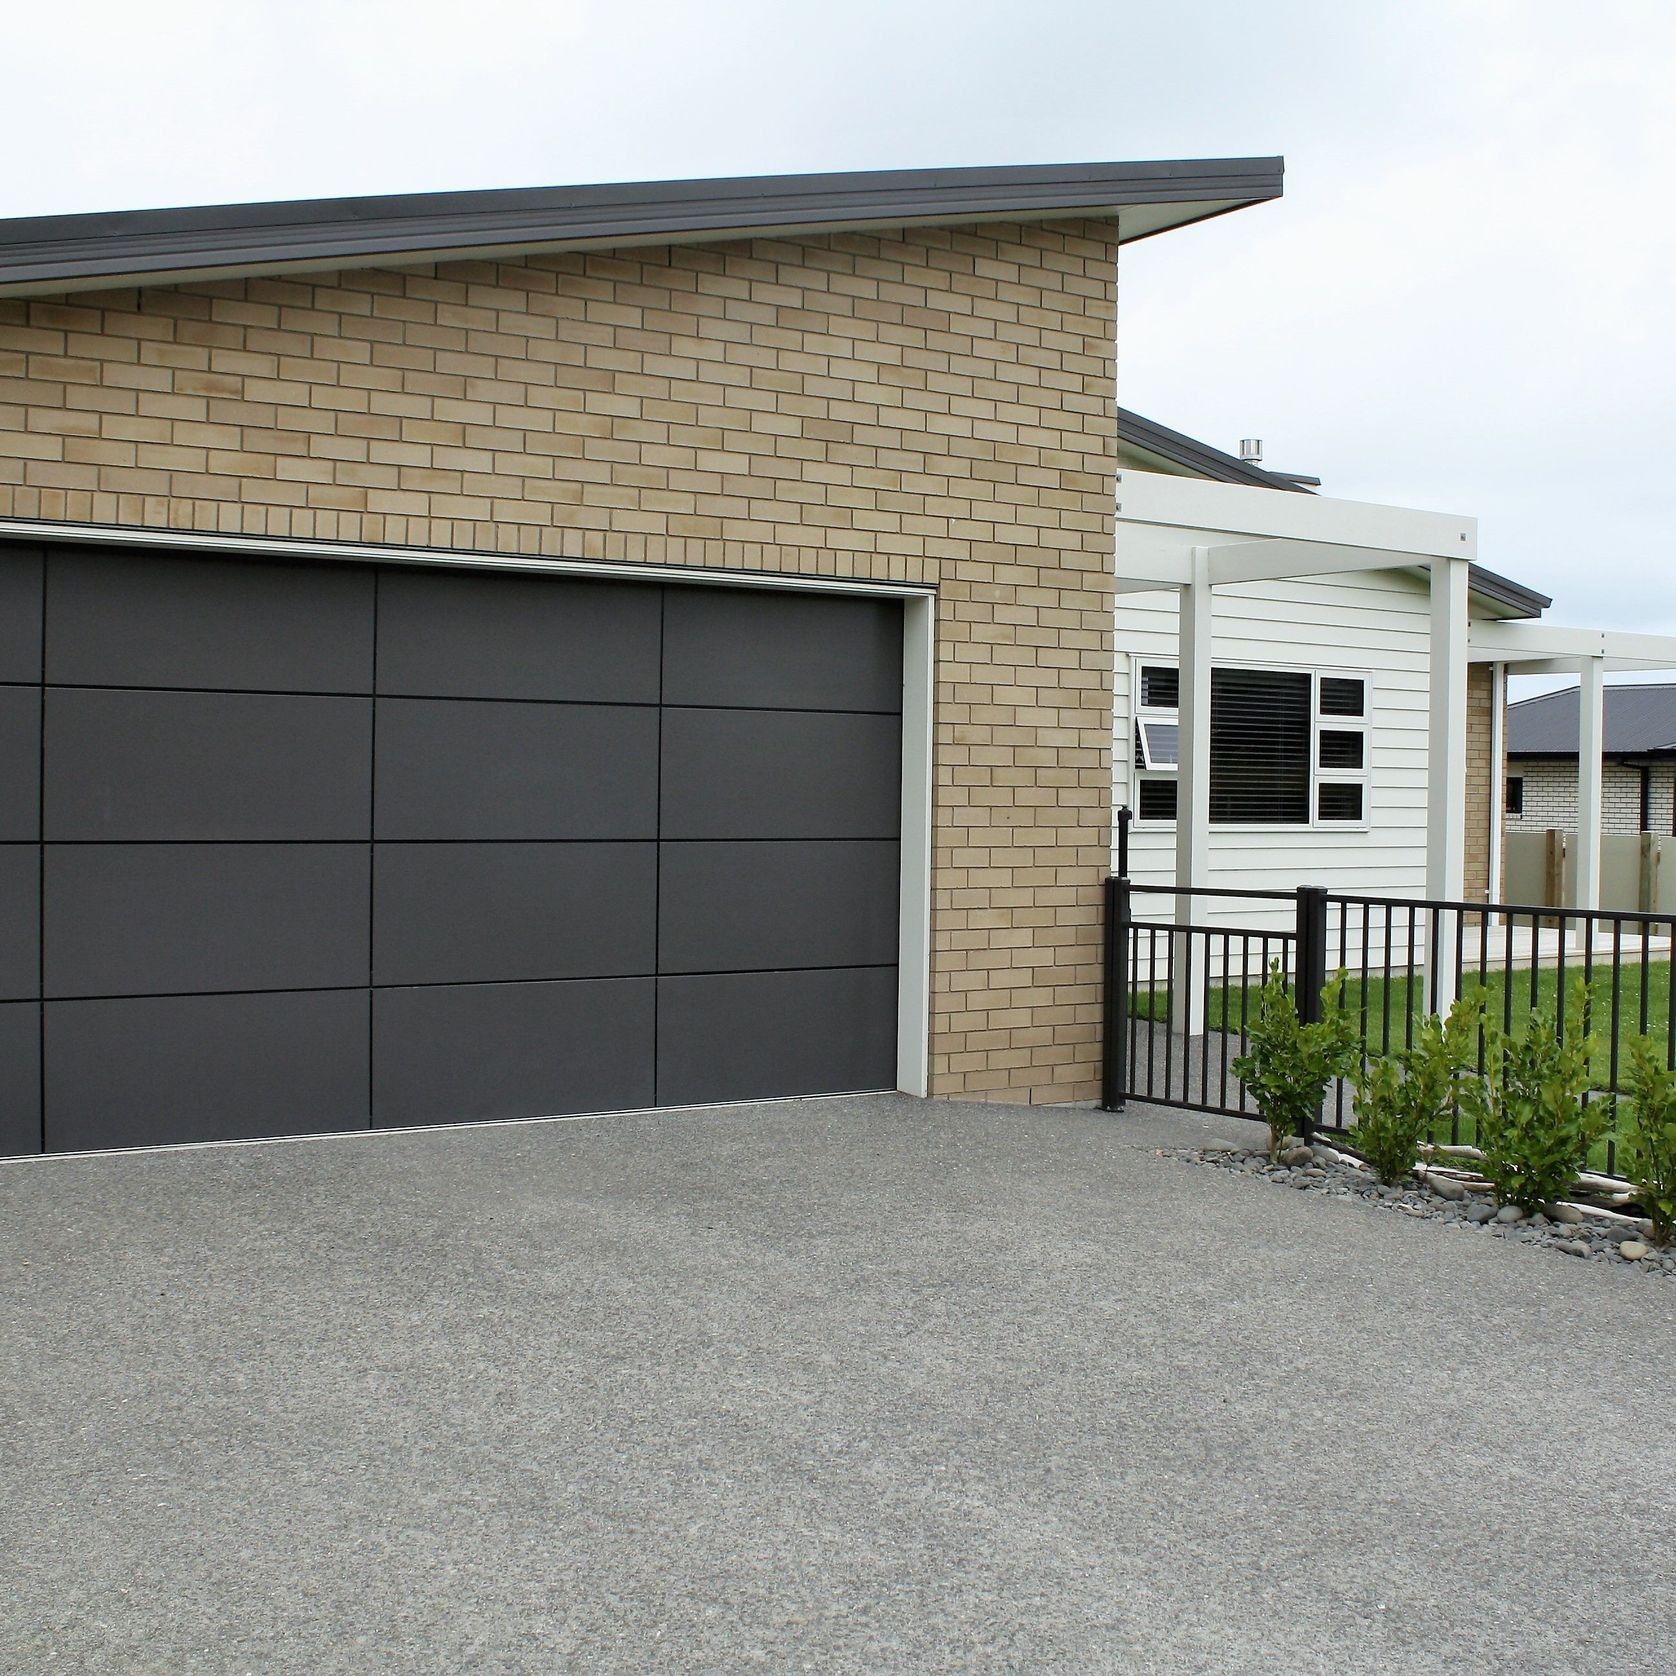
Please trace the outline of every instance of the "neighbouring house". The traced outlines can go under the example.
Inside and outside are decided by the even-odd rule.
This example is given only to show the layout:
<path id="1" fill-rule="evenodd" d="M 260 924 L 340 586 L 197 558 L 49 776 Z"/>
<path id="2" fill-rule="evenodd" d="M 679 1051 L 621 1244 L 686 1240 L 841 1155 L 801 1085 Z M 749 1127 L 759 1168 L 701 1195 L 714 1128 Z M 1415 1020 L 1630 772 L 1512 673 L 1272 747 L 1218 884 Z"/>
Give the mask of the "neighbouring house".
<path id="1" fill-rule="evenodd" d="M 0 1028 L 0 1152 L 52 1151 L 890 1088 L 1018 1102 L 1090 1099 L 1099 1089 L 1100 905 L 1110 849 L 1116 268 L 1120 246 L 1281 194 L 1278 158 L 716 180 L 78 215 L 0 224 Z"/>
<path id="2" fill-rule="evenodd" d="M 1606 835 L 1671 834 L 1676 832 L 1676 685 L 1610 685 L 1604 692 L 1601 830 Z M 1512 703 L 1507 718 L 1506 822 L 1509 832 L 1576 831 L 1578 823 L 1579 688 L 1567 687 Z"/>
<path id="3" fill-rule="evenodd" d="M 1422 895 L 1427 877 L 1431 606 L 1425 569 L 1401 566 L 1234 584 L 1218 588 L 1210 690 L 1209 842 L 1197 884 L 1288 890 L 1305 881 L 1358 892 Z M 1131 876 L 1146 883 L 1174 877 L 1178 752 L 1177 602 L 1172 591 L 1120 592 L 1115 607 L 1116 681 L 1114 768 L 1117 801 L 1132 808 Z M 1502 843 L 1495 786 L 1506 681 L 1497 663 L 1476 661 L 1467 670 L 1462 885 L 1472 901 L 1493 899 L 1499 882 Z M 1120 407 L 1118 418 L 1119 467 L 1307 496 L 1318 479 L 1270 471 Z M 1550 604 L 1548 597 L 1474 563 L 1468 567 L 1467 612 L 1473 624 L 1536 619 Z"/>

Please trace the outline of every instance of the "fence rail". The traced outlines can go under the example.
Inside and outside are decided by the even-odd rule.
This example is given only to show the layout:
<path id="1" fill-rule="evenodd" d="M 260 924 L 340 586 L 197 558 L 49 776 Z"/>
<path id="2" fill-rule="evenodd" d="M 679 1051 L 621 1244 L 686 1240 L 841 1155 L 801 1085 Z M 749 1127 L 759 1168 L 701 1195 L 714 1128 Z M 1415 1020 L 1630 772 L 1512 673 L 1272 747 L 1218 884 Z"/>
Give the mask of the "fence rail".
<path id="1" fill-rule="evenodd" d="M 1363 1053 L 1370 1058 L 1411 1046 L 1419 1022 L 1465 992 L 1484 996 L 1486 1025 L 1515 1036 L 1536 1016 L 1551 1018 L 1562 1035 L 1584 1025 L 1566 998 L 1575 977 L 1584 979 L 1597 1048 L 1592 1069 L 1596 1094 L 1621 1093 L 1630 1038 L 1647 1035 L 1676 1069 L 1676 987 L 1670 980 L 1676 918 L 1669 914 L 1352 894 L 1305 886 L 1293 892 L 1142 884 L 1118 875 L 1107 886 L 1105 1106 L 1118 1110 L 1127 1098 L 1243 1117 L 1258 1115 L 1232 1065 L 1247 1048 L 1258 993 L 1272 964 L 1277 965 L 1305 1020 L 1319 1016 L 1322 987 L 1341 969 Z M 1341 1082 L 1329 1089 L 1320 1126 L 1341 1132 L 1354 1121 L 1349 1089 Z M 1609 1133 L 1594 1167 L 1617 1174 L 1616 1139 Z M 1479 1069 L 1488 1061 L 1487 1028 L 1479 1029 Z M 1450 1142 L 1470 1142 L 1457 1121 Z"/>

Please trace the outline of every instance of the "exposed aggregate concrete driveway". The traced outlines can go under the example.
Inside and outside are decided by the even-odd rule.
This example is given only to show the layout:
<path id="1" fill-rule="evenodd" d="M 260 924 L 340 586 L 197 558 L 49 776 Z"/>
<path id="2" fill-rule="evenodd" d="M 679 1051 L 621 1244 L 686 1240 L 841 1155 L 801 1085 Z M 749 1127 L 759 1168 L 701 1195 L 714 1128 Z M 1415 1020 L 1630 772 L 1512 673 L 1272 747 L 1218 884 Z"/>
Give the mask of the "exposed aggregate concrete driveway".
<path id="1" fill-rule="evenodd" d="M 877 1672 L 1664 1672 L 1676 1664 L 1676 1334 L 1668 1285 L 1153 1156 L 1150 1146 L 1220 1131 L 1191 1117 L 932 1105 L 892 1096 L 652 1116 L 8 1164 L 0 1169 L 1 1671 L 150 1673 Z"/>

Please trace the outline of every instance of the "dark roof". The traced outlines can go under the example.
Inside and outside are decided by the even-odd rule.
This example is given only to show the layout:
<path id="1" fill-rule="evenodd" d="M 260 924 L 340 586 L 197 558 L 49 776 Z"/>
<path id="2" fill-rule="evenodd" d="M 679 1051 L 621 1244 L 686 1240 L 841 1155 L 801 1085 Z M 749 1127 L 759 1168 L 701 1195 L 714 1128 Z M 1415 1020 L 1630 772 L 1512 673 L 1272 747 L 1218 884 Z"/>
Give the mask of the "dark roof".
<path id="1" fill-rule="evenodd" d="M 1616 757 L 1676 753 L 1676 684 L 1613 685 L 1605 688 L 1604 753 Z M 1508 709 L 1507 742 L 1509 756 L 1546 756 L 1575 758 L 1578 754 L 1579 689 L 1569 687 L 1511 704 Z"/>
<path id="2" fill-rule="evenodd" d="M 1210 445 L 1182 434 L 1125 408 L 1118 407 L 1118 440 L 1159 456 L 1195 474 L 1211 480 L 1304 493 L 1310 492 L 1295 476 L 1266 471 Z M 1550 597 L 1476 563 L 1470 566 L 1470 589 L 1480 597 L 1507 608 L 1510 617 L 1537 617 L 1553 603 Z"/>
<path id="3" fill-rule="evenodd" d="M 882 171 L 436 193 L 53 216 L 0 221 L 0 290 L 60 291 L 127 282 L 214 277 L 284 268 L 427 262 L 451 257 L 508 255 L 546 249 L 938 224 L 1118 215 L 1124 242 L 1281 196 L 1283 160 L 1252 158 Z"/>
<path id="4" fill-rule="evenodd" d="M 1118 413 L 1119 440 L 1157 455 L 1199 475 L 1215 480 L 1306 493 L 1310 492 L 1292 476 L 1270 472 L 1119 406 Z"/>

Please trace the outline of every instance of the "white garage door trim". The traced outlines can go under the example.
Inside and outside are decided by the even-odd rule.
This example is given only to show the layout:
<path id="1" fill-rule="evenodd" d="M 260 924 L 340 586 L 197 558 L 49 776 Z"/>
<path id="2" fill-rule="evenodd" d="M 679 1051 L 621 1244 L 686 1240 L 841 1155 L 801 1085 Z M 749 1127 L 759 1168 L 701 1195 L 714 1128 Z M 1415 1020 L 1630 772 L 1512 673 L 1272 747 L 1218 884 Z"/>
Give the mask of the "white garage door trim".
<path id="1" fill-rule="evenodd" d="M 929 1085 L 932 812 L 936 592 L 931 585 L 734 570 L 725 568 L 510 555 L 475 551 L 168 530 L 36 520 L 0 519 L 0 535 L 27 541 L 105 545 L 229 555 L 324 558 L 373 563 L 406 563 L 710 586 L 718 585 L 902 599 L 904 610 L 897 1088 L 911 1094 L 925 1096 Z"/>

